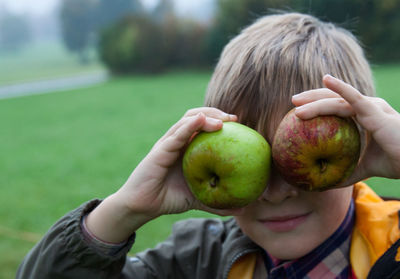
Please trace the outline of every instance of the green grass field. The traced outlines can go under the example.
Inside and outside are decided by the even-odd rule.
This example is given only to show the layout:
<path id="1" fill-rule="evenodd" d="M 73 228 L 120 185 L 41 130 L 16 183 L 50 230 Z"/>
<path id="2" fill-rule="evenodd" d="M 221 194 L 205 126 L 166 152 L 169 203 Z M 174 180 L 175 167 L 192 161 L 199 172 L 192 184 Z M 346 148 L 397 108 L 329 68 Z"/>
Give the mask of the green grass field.
<path id="1" fill-rule="evenodd" d="M 139 76 L 114 79 L 104 84 L 85 89 L 11 99 L 0 100 L 0 125 L 2 129 L 0 140 L 0 183 L 2 191 L 0 198 L 0 278 L 13 278 L 17 267 L 23 257 L 35 243 L 58 218 L 87 200 L 97 197 L 102 198 L 114 192 L 121 186 L 137 164 L 145 155 L 154 143 L 187 109 L 201 105 L 206 87 L 210 76 L 210 72 L 176 72 L 155 76 Z M 189 212 L 184 214 L 165 216 L 146 225 L 138 232 L 137 241 L 131 253 L 151 247 L 168 235 L 174 221 L 191 216 L 210 216 L 201 212 Z M 400 66 L 375 67 L 378 90 L 396 109 L 400 111 L 400 96 L 396 83 L 400 73 Z M 397 181 L 382 179 L 371 179 L 370 184 L 382 195 L 400 196 L 400 186 Z"/>

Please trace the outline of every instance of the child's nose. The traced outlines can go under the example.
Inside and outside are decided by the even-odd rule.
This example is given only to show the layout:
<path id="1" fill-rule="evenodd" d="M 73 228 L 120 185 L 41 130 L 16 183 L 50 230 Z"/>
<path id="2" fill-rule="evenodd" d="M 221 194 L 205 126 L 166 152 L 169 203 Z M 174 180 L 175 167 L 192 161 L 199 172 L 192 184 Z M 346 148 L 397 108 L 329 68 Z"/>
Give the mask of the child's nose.
<path id="1" fill-rule="evenodd" d="M 272 169 L 270 178 L 267 186 L 265 190 L 258 200 L 262 201 L 266 201 L 274 204 L 278 204 L 289 198 L 298 196 L 300 190 L 296 187 L 289 184 L 283 179 L 276 169 Z"/>

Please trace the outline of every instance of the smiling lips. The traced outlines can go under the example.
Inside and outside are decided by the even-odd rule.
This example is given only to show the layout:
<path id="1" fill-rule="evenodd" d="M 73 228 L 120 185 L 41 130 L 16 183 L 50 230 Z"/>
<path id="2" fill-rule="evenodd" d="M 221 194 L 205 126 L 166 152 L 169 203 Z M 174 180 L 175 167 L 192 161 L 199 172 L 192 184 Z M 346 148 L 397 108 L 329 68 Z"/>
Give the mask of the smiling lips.
<path id="1" fill-rule="evenodd" d="M 258 220 L 270 230 L 274 232 L 286 232 L 290 231 L 294 229 L 306 221 L 306 220 L 310 214 L 311 213 L 305 213 L 307 214 L 295 215 L 291 215 L 275 217 L 268 218 L 260 220 Z"/>

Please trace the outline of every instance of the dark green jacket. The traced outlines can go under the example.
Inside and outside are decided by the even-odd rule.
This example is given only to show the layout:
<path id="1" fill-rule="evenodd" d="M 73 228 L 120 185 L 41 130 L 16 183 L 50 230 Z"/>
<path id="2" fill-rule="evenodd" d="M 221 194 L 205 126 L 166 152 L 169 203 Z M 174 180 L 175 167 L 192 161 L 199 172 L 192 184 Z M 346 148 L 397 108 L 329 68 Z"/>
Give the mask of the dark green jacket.
<path id="1" fill-rule="evenodd" d="M 142 279 L 147 278 L 168 278 L 177 279 L 181 278 L 202 279 L 226 278 L 232 266 L 244 255 L 259 252 L 260 248 L 241 232 L 234 219 L 223 221 L 219 219 L 190 219 L 175 223 L 171 236 L 165 241 L 153 249 L 144 251 L 131 258 L 126 256 L 134 241 L 134 235 L 127 244 L 112 256 L 104 255 L 86 242 L 81 231 L 81 218 L 98 205 L 100 201 L 94 200 L 69 213 L 56 223 L 36 246 L 27 255 L 19 268 L 16 278 L 54 279 L 69 278 L 77 279 L 128 278 Z M 400 201 L 386 203 L 374 194 L 368 187 L 362 185 L 355 190 L 356 212 L 356 225 L 352 237 L 365 235 L 360 233 L 369 231 L 365 224 L 381 223 L 374 213 L 379 208 L 400 208 Z M 367 267 L 368 279 L 400 278 L 400 240 L 395 239 L 371 266 Z M 382 238 L 393 234 L 398 235 L 400 229 L 395 226 L 391 226 L 390 232 L 382 234 Z M 384 215 L 378 218 L 393 220 L 400 216 L 399 212 L 390 210 L 397 214 Z M 368 256 L 364 255 L 351 255 L 357 259 Z M 359 247 L 356 241 L 352 239 L 352 245 Z M 371 230 L 377 230 L 375 226 L 371 225 Z M 395 225 L 400 223 L 396 220 Z"/>
<path id="2" fill-rule="evenodd" d="M 128 278 L 171 278 L 175 279 L 184 278 L 202 278 L 206 279 L 225 278 L 234 262 L 244 254 L 257 251 L 259 248 L 251 242 L 249 238 L 243 235 L 233 219 L 226 221 L 218 219 L 190 219 L 175 223 L 172 234 L 165 242 L 160 244 L 154 249 L 144 251 L 131 258 L 125 256 L 133 244 L 133 237 L 126 246 L 114 256 L 106 256 L 99 253 L 84 240 L 80 225 L 81 218 L 95 207 L 100 201 L 91 201 L 66 215 L 53 226 L 44 237 L 27 255 L 19 268 L 16 278 L 54 279 L 69 278 L 77 279 Z"/>

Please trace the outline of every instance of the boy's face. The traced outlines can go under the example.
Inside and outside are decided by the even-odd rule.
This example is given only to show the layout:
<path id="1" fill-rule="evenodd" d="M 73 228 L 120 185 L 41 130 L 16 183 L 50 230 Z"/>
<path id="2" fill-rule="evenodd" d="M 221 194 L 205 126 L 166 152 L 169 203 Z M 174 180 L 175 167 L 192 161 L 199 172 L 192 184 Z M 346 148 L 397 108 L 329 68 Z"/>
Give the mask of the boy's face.
<path id="1" fill-rule="evenodd" d="M 349 187 L 319 192 L 311 192 L 303 191 L 286 183 L 277 171 L 273 169 L 271 175 L 267 188 L 261 197 L 257 200 L 244 208 L 243 215 L 235 217 L 243 232 L 255 242 L 273 256 L 279 259 L 295 259 L 305 255 L 322 243 L 338 228 L 346 215 L 352 196 L 353 187 Z"/>

